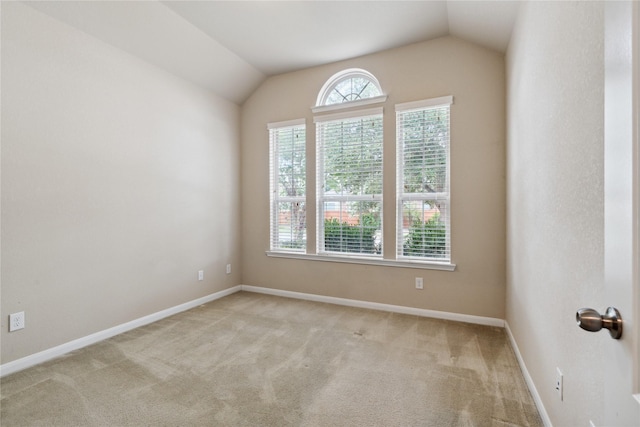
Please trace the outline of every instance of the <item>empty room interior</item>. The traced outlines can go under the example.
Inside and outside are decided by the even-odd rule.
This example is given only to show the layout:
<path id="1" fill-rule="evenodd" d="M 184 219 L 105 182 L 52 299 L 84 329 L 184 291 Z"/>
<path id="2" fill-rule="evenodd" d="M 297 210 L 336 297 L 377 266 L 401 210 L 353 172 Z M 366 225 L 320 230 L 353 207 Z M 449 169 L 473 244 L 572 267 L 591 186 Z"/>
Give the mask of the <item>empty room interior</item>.
<path id="1" fill-rule="evenodd" d="M 638 277 L 638 3 L 634 1 L 446 1 L 63 1 L 1 1 L 1 241 L 0 424 L 4 425 L 447 426 L 640 426 L 640 287 Z"/>

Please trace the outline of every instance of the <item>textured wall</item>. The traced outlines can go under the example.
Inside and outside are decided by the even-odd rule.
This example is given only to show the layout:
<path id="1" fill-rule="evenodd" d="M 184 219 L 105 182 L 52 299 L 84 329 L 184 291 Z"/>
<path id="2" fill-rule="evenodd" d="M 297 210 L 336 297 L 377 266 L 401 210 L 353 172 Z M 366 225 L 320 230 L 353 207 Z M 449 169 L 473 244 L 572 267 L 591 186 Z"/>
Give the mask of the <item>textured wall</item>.
<path id="1" fill-rule="evenodd" d="M 604 78 L 603 55 L 603 6 L 601 2 L 531 2 L 523 5 L 507 56 L 508 105 L 507 180 L 507 319 L 532 378 L 554 425 L 565 426 L 587 426 L 590 419 L 600 426 L 602 375 L 593 366 L 600 366 L 599 355 L 591 350 L 602 340 L 609 340 L 608 334 L 593 336 L 582 331 L 575 325 L 575 311 L 582 306 L 600 308 L 604 275 L 603 254 L 604 235 L 603 228 L 603 116 Z M 564 402 L 559 401 L 554 389 L 556 366 L 564 372 Z"/>
<path id="2" fill-rule="evenodd" d="M 276 76 L 266 80 L 242 107 L 243 284 L 473 315 L 503 318 L 505 299 L 505 89 L 504 56 L 450 36 L 355 59 Z M 269 248 L 268 123 L 305 117 L 307 125 L 307 154 L 312 160 L 315 152 L 315 130 L 311 109 L 322 86 L 334 73 L 348 68 L 363 68 L 374 74 L 389 97 L 384 106 L 385 147 L 384 218 L 392 224 L 395 217 L 395 104 L 447 95 L 455 96 L 451 114 L 452 261 L 459 267 L 453 272 L 269 258 L 264 254 Z M 313 195 L 315 187 L 314 162 L 310 161 L 308 176 L 308 194 Z M 424 277 L 425 289 L 417 292 L 414 287 L 415 276 Z M 395 239 L 395 226 L 385 228 L 385 242 Z M 308 219 L 313 220 L 316 214 L 308 213 Z"/>
<path id="3" fill-rule="evenodd" d="M 2 249 L 2 364 L 7 362 L 235 285 L 240 282 L 239 247 L 239 107 L 20 4 L 2 3 Z M 26 311 L 26 330 L 7 333 L 8 313 Z M 233 261 L 235 274 L 226 275 L 224 265 Z M 205 281 L 197 282 L 197 270 L 205 269 Z"/>

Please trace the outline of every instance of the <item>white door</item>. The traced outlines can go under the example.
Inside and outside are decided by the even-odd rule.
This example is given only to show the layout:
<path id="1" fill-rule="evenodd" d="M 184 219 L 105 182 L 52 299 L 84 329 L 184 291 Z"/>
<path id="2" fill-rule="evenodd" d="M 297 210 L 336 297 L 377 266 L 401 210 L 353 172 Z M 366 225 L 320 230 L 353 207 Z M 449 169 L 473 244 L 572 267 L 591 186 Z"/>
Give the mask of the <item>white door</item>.
<path id="1" fill-rule="evenodd" d="M 640 402 L 635 394 L 639 393 L 640 366 L 640 301 L 638 233 L 638 204 L 639 200 L 638 149 L 638 54 L 638 3 L 633 1 L 605 2 L 605 199 L 605 299 L 603 308 L 612 306 L 618 309 L 623 320 L 623 334 L 620 340 L 605 339 L 601 341 L 603 347 L 605 383 L 603 393 L 605 426 L 640 426 Z"/>

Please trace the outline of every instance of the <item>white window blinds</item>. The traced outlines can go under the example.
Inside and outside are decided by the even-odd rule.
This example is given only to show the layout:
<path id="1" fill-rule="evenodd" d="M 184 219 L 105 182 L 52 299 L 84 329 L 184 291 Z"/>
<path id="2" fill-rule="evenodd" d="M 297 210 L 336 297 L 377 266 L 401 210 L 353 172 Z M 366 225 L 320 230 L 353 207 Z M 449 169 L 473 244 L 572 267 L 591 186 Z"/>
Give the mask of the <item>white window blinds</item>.
<path id="1" fill-rule="evenodd" d="M 316 117 L 317 133 L 316 139 L 317 149 L 317 234 L 318 252 L 351 255 L 382 256 L 382 224 L 383 148 L 382 108 L 375 109 Z"/>
<path id="2" fill-rule="evenodd" d="M 397 257 L 449 262 L 451 257 L 450 238 L 450 197 L 449 178 L 450 106 L 453 100 L 452 96 L 396 105 L 397 147 L 397 201 L 398 205 L 397 226 Z"/>
<path id="3" fill-rule="evenodd" d="M 270 250 L 275 251 L 306 252 L 306 158 L 305 123 L 303 119 L 286 122 L 268 124 L 270 140 L 270 203 L 271 207 Z"/>

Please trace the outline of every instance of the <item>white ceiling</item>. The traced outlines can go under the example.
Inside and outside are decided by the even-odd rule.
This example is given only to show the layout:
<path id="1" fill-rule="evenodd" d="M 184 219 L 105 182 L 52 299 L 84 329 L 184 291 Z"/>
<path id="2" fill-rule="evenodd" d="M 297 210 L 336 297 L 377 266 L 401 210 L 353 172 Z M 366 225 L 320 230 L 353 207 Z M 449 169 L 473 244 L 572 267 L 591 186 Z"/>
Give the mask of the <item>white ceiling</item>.
<path id="1" fill-rule="evenodd" d="M 447 35 L 453 35 L 501 52 L 506 50 L 517 13 L 518 1 L 454 1 L 194 1 L 41 1 L 25 3 L 116 47 L 207 88 L 236 103 L 242 103 L 267 76 L 355 57 L 391 48 Z"/>
<path id="2" fill-rule="evenodd" d="M 250 2 L 219 2 L 201 3 L 174 1 L 164 1 L 166 5 L 207 34 L 220 42 L 266 74 L 271 75 L 354 57 L 432 38 L 448 35 L 447 7 L 445 2 L 363 1 L 349 1 L 343 2 L 323 1 L 282 2 L 276 1 Z"/>

